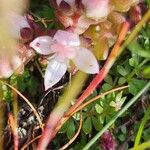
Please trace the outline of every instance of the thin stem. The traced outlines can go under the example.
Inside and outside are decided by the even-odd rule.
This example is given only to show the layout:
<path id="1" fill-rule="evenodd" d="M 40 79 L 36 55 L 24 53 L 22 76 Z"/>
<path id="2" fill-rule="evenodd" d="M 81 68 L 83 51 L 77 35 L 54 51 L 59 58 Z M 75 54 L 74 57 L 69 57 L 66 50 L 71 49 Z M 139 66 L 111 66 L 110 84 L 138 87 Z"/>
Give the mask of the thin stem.
<path id="1" fill-rule="evenodd" d="M 142 19 L 136 26 L 133 30 L 132 32 L 122 46 L 121 50 L 122 48 L 122 52 L 128 45 L 136 36 L 139 32 L 145 23 L 149 20 L 150 16 L 150 9 L 148 9 L 148 10 L 144 16 L 143 15 Z"/>
<path id="2" fill-rule="evenodd" d="M 35 59 L 35 64 L 42 77 L 43 79 L 44 77 L 44 75 L 42 71 L 40 66 L 36 60 Z"/>
<path id="3" fill-rule="evenodd" d="M 4 101 L 2 100 L 3 96 L 2 88 L 2 84 L 0 82 L 0 150 L 3 150 L 3 134 L 4 120 Z"/>
<path id="4" fill-rule="evenodd" d="M 13 107 L 13 112 L 15 124 L 15 126 L 17 126 L 17 122 L 18 108 L 18 98 L 17 93 L 13 90 L 12 89 L 13 97 L 12 105 Z M 15 83 L 11 85 L 17 89 L 17 84 Z"/>
<path id="5" fill-rule="evenodd" d="M 67 149 L 67 147 L 73 143 L 75 141 L 79 134 L 81 130 L 82 126 L 82 120 L 83 122 L 82 115 L 82 111 L 80 114 L 80 122 L 79 127 L 76 134 L 74 135 L 72 139 L 61 148 L 58 150 L 63 150 Z"/>
<path id="6" fill-rule="evenodd" d="M 128 86 L 124 86 L 116 88 L 101 94 L 89 100 L 81 105 L 73 112 L 72 112 L 71 116 L 80 110 L 84 108 L 93 102 L 111 93 L 121 90 L 128 88 L 130 86 L 126 85 Z"/>
<path id="7" fill-rule="evenodd" d="M 42 130 L 43 130 L 43 125 L 40 117 L 37 111 L 27 98 L 24 96 L 16 89 L 12 86 L 5 82 L 1 81 L 0 80 L 1 83 L 6 85 L 13 90 L 21 97 L 22 97 L 24 101 L 28 104 L 33 111 L 35 115 L 36 116 Z"/>
<path id="8" fill-rule="evenodd" d="M 128 150 L 143 150 L 147 148 L 150 148 L 150 141 L 146 142 L 145 142 L 140 145 L 138 145 L 138 146 L 136 149 L 132 148 Z"/>
<path id="9" fill-rule="evenodd" d="M 12 114 L 11 111 L 8 115 L 9 125 L 10 125 L 13 136 L 14 146 L 14 150 L 18 150 L 19 142 L 19 138 L 18 134 L 17 125 L 15 119 Z"/>
<path id="10" fill-rule="evenodd" d="M 119 117 L 125 113 L 127 109 L 131 107 L 138 99 L 140 96 L 150 88 L 150 81 L 149 81 L 142 90 L 138 92 L 138 94 L 129 101 L 116 115 L 104 126 L 102 130 L 95 135 L 94 138 L 93 138 L 86 144 L 82 150 L 88 150 L 99 138 L 107 129 L 109 129 L 110 126 L 113 125 L 113 124 Z"/>
<path id="11" fill-rule="evenodd" d="M 150 114 L 150 107 L 149 107 L 146 112 L 143 118 L 141 123 L 136 137 L 134 146 L 134 150 L 136 149 L 140 142 L 140 141 L 144 127 L 149 118 Z"/>

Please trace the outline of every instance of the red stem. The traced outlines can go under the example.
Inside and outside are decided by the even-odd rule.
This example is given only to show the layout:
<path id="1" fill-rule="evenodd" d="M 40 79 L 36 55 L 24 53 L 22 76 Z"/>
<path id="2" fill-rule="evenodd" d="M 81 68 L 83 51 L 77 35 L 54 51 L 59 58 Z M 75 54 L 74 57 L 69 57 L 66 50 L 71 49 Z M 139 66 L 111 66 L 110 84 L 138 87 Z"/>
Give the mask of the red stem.
<path id="1" fill-rule="evenodd" d="M 10 114 L 9 112 L 8 117 L 9 123 L 12 131 L 14 144 L 14 150 L 18 150 L 19 140 L 17 128 L 15 120 L 11 112 Z"/>
<path id="2" fill-rule="evenodd" d="M 95 89 L 103 80 L 106 76 L 110 69 L 121 52 L 120 47 L 120 46 L 124 39 L 128 30 L 129 30 L 129 26 L 130 26 L 128 22 L 124 22 L 120 33 L 118 38 L 109 56 L 109 57 L 103 67 L 100 71 L 92 81 L 87 88 L 83 93 L 78 99 L 74 105 L 67 111 L 66 115 L 69 115 L 86 99 Z"/>

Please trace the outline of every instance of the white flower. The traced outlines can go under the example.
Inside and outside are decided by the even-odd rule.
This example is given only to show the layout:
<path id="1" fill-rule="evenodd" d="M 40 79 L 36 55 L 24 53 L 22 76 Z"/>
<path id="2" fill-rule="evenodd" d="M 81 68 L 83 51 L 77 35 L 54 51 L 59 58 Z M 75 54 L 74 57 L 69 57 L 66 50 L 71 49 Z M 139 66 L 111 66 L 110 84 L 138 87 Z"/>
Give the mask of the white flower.
<path id="1" fill-rule="evenodd" d="M 71 59 L 77 67 L 78 69 L 84 72 L 94 74 L 99 72 L 99 68 L 98 63 L 95 57 L 90 50 L 80 46 L 80 39 L 78 35 L 70 32 L 59 30 L 58 30 L 52 39 L 50 36 L 42 36 L 38 37 L 30 43 L 30 45 L 34 50 L 40 54 L 46 55 L 50 54 L 54 54 L 53 56 L 49 58 L 49 63 L 46 69 L 45 75 L 44 79 L 45 89 L 46 90 L 54 85 L 60 80 L 67 70 L 67 67 L 69 63 L 70 58 Z"/>

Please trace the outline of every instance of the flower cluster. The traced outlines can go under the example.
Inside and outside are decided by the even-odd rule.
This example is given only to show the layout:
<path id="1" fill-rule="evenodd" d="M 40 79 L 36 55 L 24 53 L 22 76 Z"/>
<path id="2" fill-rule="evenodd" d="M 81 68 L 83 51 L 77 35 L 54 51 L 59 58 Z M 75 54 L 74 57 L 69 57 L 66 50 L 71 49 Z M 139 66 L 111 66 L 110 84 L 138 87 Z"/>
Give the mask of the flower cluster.
<path id="1" fill-rule="evenodd" d="M 53 0 L 53 5 L 56 9 L 57 10 L 56 13 L 57 17 L 60 21 L 65 27 L 66 28 L 68 28 L 74 32 L 80 34 L 84 33 L 88 28 L 90 25 L 95 24 L 102 22 L 107 19 L 108 15 L 112 13 L 113 12 L 125 12 L 129 10 L 129 8 L 139 2 L 141 0 L 122 0 L 118 2 L 117 0 L 77 0 Z"/>
<path id="2" fill-rule="evenodd" d="M 92 45 L 91 49 L 92 49 L 96 57 L 100 60 L 104 60 L 106 59 L 108 55 L 109 49 L 112 45 L 113 44 L 118 33 L 121 25 L 126 19 L 126 12 L 133 6 L 141 1 L 142 0 L 120 0 L 119 2 L 116 0 L 64 0 L 53 0 L 53 3 L 52 3 L 56 10 L 56 15 L 59 20 L 64 26 L 67 30 L 69 30 L 78 34 L 83 34 L 84 32 L 84 36 L 91 39 L 92 41 Z M 135 13 L 134 16 L 136 16 Z"/>
<path id="3" fill-rule="evenodd" d="M 115 150 L 116 149 L 116 145 L 117 145 L 115 140 L 112 134 L 108 129 L 101 137 L 100 140 L 100 147 L 104 150 Z"/>

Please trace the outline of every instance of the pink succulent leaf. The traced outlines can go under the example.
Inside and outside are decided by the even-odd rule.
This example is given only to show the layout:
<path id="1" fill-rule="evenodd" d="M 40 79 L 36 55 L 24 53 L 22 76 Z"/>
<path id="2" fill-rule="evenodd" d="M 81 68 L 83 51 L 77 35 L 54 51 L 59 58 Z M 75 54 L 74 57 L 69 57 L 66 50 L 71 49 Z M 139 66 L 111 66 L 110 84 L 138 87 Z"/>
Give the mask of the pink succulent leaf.
<path id="1" fill-rule="evenodd" d="M 74 22 L 72 18 L 68 16 L 67 16 L 61 12 L 59 11 L 57 11 L 56 14 L 57 19 L 63 24 L 65 28 L 72 26 L 73 26 Z"/>
<path id="2" fill-rule="evenodd" d="M 76 49 L 76 54 L 74 58 L 72 59 L 74 63 L 77 67 L 78 69 L 86 73 L 94 74 L 99 72 L 99 66 L 97 61 L 95 57 L 91 51 L 85 48 L 81 47 L 80 47 Z"/>
<path id="3" fill-rule="evenodd" d="M 67 29 L 69 30 L 80 35 L 81 34 L 82 34 L 88 29 L 91 24 L 95 24 L 96 22 L 95 21 L 88 18 L 82 15 L 82 16 L 79 17 L 75 25 L 74 23 L 74 26 L 71 26 Z"/>
<path id="4" fill-rule="evenodd" d="M 31 28 L 25 27 L 26 28 L 22 28 L 20 31 L 20 34 L 21 38 L 28 41 L 32 39 L 33 37 L 33 33 Z"/>
<path id="5" fill-rule="evenodd" d="M 30 43 L 30 47 L 31 47 L 38 53 L 43 55 L 47 55 L 53 53 L 52 49 L 51 51 L 52 38 L 49 36 L 40 36 L 35 39 Z"/>
<path id="6" fill-rule="evenodd" d="M 21 33 L 20 32 L 22 28 L 30 28 L 30 26 L 27 20 L 24 16 L 19 15 L 13 12 L 10 12 L 8 15 L 8 20 L 10 27 L 10 32 L 13 37 L 17 39 L 21 39 Z"/>
<path id="7" fill-rule="evenodd" d="M 44 75 L 44 80 L 45 90 L 49 89 L 51 87 L 60 81 L 60 80 L 66 72 L 67 68 L 67 62 L 63 63 L 55 60 L 56 59 L 51 59 L 46 69 L 45 76 Z"/>
<path id="8" fill-rule="evenodd" d="M 53 40 L 56 40 L 58 42 L 64 44 L 62 45 L 75 46 L 79 46 L 80 44 L 80 39 L 78 35 L 67 31 L 59 30 L 58 30 L 55 35 L 54 34 Z"/>
<path id="9" fill-rule="evenodd" d="M 82 0 L 83 5 L 85 6 L 86 12 L 86 16 L 93 19 L 98 20 L 99 20 L 107 16 L 109 12 L 109 0 Z"/>
<path id="10" fill-rule="evenodd" d="M 34 37 L 36 37 L 44 35 L 45 33 L 39 25 L 35 22 L 33 17 L 32 16 L 28 14 L 27 16 L 26 14 L 26 18 L 31 28 L 34 35 Z"/>
<path id="11" fill-rule="evenodd" d="M 75 4 L 75 0 L 56 0 L 58 7 L 62 1 L 66 2 L 67 3 L 71 6 L 73 6 Z"/>

